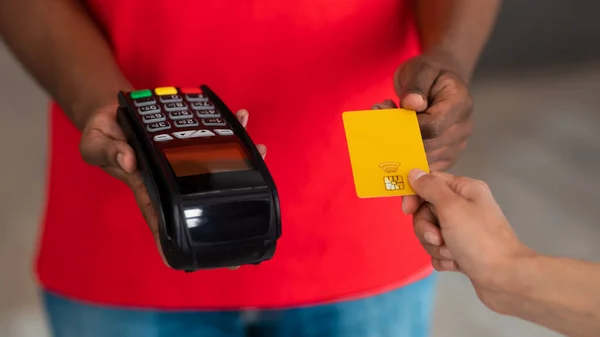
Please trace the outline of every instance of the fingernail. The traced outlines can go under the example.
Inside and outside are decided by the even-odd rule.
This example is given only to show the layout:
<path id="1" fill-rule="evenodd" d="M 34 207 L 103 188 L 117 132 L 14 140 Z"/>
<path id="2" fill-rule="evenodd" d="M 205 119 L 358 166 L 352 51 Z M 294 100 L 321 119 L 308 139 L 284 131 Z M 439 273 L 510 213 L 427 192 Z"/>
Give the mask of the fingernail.
<path id="1" fill-rule="evenodd" d="M 119 165 L 121 169 L 125 170 L 124 159 L 124 154 L 119 152 L 116 158 Z"/>
<path id="2" fill-rule="evenodd" d="M 445 269 L 453 269 L 454 267 L 454 261 L 450 260 L 441 260 L 440 265 Z"/>
<path id="3" fill-rule="evenodd" d="M 404 98 L 402 101 L 402 106 L 406 107 L 406 108 L 418 111 L 424 110 L 427 106 L 427 102 L 424 97 L 420 94 L 416 93 L 408 93 Z"/>
<path id="4" fill-rule="evenodd" d="M 414 169 L 410 171 L 408 176 L 409 180 L 409 182 L 413 182 L 417 180 L 424 175 L 427 174 L 426 172 L 420 169 Z"/>
<path id="5" fill-rule="evenodd" d="M 440 244 L 438 236 L 430 232 L 426 232 L 424 235 L 425 240 L 430 244 L 434 245 L 438 245 Z"/>
<path id="6" fill-rule="evenodd" d="M 402 210 L 405 215 L 406 215 L 406 210 L 405 206 L 406 198 L 403 197 L 402 200 Z"/>
<path id="7" fill-rule="evenodd" d="M 405 99 L 409 98 L 412 99 L 422 102 L 426 100 L 425 99 L 422 94 L 414 92 L 411 92 L 406 95 Z"/>
<path id="8" fill-rule="evenodd" d="M 444 247 L 442 248 L 440 248 L 440 255 L 445 258 L 451 260 L 452 258 L 453 260 L 452 255 L 448 248 Z"/>

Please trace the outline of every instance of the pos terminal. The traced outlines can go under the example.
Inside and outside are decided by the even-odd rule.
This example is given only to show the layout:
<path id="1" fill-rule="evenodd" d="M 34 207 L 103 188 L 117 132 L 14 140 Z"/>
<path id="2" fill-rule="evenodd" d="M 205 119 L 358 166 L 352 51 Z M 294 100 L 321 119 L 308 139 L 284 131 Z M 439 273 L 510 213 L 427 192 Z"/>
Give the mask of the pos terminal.
<path id="1" fill-rule="evenodd" d="M 225 104 L 206 85 L 190 88 L 164 87 L 119 93 L 119 105 L 117 119 L 136 155 L 138 167 L 157 215 L 159 224 L 159 241 L 167 263 L 173 269 L 189 271 L 254 264 L 271 259 L 274 254 L 277 241 L 281 234 L 279 202 L 275 184 L 260 154 L 243 127 Z"/>

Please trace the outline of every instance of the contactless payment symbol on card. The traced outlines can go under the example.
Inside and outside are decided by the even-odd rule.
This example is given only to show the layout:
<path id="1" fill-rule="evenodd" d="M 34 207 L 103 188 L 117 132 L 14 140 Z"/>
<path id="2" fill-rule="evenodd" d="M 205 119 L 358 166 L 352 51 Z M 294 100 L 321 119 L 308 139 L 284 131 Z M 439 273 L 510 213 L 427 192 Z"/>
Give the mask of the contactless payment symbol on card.
<path id="1" fill-rule="evenodd" d="M 392 176 L 385 175 L 383 178 L 383 182 L 385 185 L 385 189 L 388 191 L 405 190 L 404 180 L 401 175 L 390 175 Z M 379 165 L 379 166 L 384 172 L 388 174 L 392 173 L 396 173 L 400 167 L 401 164 L 394 162 L 386 162 Z"/>
<path id="2" fill-rule="evenodd" d="M 343 113 L 343 120 L 355 186 L 357 195 L 361 198 L 385 197 L 411 195 L 415 194 L 408 182 L 407 177 L 410 170 L 417 168 L 429 172 L 429 168 L 415 111 L 401 109 L 386 109 L 382 110 L 349 111 Z"/>
<path id="3" fill-rule="evenodd" d="M 386 162 L 379 165 L 380 168 L 387 173 L 393 173 L 397 172 L 401 165 L 401 164 L 394 162 Z"/>

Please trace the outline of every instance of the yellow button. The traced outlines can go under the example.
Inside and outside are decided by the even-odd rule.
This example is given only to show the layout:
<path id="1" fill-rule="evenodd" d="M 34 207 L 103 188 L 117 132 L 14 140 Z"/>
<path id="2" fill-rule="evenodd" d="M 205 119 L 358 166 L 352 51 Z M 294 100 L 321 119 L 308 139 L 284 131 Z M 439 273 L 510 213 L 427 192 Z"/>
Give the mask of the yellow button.
<path id="1" fill-rule="evenodd" d="M 172 95 L 177 94 L 177 89 L 174 87 L 158 87 L 160 88 L 155 88 L 155 94 L 160 96 L 165 95 Z"/>

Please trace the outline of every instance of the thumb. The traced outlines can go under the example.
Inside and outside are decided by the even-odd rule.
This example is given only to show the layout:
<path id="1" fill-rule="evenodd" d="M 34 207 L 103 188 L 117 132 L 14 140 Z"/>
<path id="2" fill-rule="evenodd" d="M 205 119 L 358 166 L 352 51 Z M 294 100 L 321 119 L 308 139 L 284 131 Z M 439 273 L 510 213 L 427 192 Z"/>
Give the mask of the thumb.
<path id="1" fill-rule="evenodd" d="M 80 146 L 80 151 L 84 161 L 90 165 L 102 167 L 111 167 L 122 170 L 128 173 L 135 171 L 136 166 L 135 155 L 131 147 L 124 141 L 111 138 L 99 129 L 91 129 L 84 132 L 81 139 Z"/>
<path id="2" fill-rule="evenodd" d="M 451 175 L 437 174 L 438 173 L 430 174 L 418 169 L 415 169 L 410 172 L 408 176 L 408 180 L 411 186 L 419 196 L 427 202 L 432 204 L 437 208 L 442 207 L 457 198 L 461 198 L 450 188 L 453 179 Z"/>
<path id="3" fill-rule="evenodd" d="M 426 63 L 420 62 L 409 64 L 399 69 L 395 76 L 395 84 L 396 92 L 400 99 L 400 104 L 401 108 L 422 112 L 426 110 L 428 106 L 428 98 L 432 86 L 439 74 L 438 70 Z"/>

